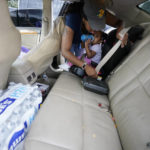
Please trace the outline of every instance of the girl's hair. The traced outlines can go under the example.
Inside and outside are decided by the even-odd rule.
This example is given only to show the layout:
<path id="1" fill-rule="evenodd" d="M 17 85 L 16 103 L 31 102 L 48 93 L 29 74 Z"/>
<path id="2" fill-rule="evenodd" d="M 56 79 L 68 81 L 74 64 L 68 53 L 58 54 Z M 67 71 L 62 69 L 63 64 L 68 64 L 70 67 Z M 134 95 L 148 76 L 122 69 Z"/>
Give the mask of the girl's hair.
<path id="1" fill-rule="evenodd" d="M 66 13 L 66 14 L 71 13 L 79 13 L 81 16 L 83 14 L 83 10 L 84 2 L 73 2 L 75 3 L 71 3 L 68 7 Z"/>

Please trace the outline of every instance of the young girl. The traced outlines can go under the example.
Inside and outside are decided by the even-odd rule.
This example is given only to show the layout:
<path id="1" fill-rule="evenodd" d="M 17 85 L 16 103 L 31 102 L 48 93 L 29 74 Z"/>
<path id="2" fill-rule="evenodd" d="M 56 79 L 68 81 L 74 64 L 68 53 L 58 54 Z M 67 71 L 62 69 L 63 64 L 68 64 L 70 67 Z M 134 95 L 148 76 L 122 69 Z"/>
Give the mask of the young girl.
<path id="1" fill-rule="evenodd" d="M 96 67 L 100 61 L 101 59 L 101 55 L 102 51 L 101 48 L 102 36 L 102 32 L 100 31 L 95 31 L 94 34 L 94 39 L 93 41 L 89 40 L 85 41 L 85 48 L 83 50 L 83 56 L 82 54 L 81 59 L 88 63 L 89 64 L 91 64 L 91 66 Z"/>

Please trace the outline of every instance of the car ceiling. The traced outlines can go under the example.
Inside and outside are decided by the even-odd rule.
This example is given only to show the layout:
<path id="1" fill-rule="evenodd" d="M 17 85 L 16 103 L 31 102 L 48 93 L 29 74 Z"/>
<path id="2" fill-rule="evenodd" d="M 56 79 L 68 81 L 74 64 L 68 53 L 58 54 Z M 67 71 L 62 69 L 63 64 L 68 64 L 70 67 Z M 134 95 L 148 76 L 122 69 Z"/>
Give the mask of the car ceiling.
<path id="1" fill-rule="evenodd" d="M 114 13 L 117 17 L 121 19 L 125 22 L 127 26 L 133 25 L 145 22 L 150 22 L 150 15 L 146 13 L 138 8 L 137 9 L 137 5 L 145 1 L 146 0 L 105 0 L 106 2 L 113 1 L 112 5 L 108 7 L 107 6 L 107 10 L 109 10 L 109 11 Z M 97 4 L 98 3 L 103 0 L 93 0 L 93 3 Z M 68 1 L 72 2 L 77 1 L 81 1 L 79 0 L 65 0 L 63 1 Z M 86 0 L 85 1 L 86 3 Z"/>
<path id="2" fill-rule="evenodd" d="M 111 8 L 110 8 L 114 13 L 115 11 L 116 16 L 120 17 L 119 18 L 124 20 L 127 24 L 128 25 L 138 24 L 141 23 L 146 22 L 150 22 L 150 15 L 146 13 L 138 8 L 137 9 L 137 5 L 141 3 L 146 0 L 113 0 L 113 4 Z"/>

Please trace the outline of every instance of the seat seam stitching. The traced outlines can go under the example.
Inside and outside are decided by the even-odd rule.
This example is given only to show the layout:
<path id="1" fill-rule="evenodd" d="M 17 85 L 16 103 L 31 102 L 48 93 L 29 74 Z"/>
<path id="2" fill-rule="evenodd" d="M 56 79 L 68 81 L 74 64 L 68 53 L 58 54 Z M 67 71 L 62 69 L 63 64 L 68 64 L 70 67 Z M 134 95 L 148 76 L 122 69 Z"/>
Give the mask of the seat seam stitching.
<path id="1" fill-rule="evenodd" d="M 55 146 L 56 147 L 61 148 L 65 150 L 71 150 L 68 148 L 64 148 L 66 147 L 59 146 L 55 144 L 50 143 L 42 140 L 31 138 L 30 137 L 30 141 L 34 141 L 37 142 L 35 141 L 49 145 Z"/>

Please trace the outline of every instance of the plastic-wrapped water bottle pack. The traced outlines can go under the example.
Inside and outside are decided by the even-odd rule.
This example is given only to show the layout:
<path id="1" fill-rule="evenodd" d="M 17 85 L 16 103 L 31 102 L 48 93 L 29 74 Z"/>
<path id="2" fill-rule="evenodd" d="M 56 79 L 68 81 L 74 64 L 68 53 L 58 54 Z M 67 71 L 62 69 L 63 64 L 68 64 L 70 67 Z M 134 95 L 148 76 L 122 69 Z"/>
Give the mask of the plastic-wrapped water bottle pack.
<path id="1" fill-rule="evenodd" d="M 0 91 L 0 150 L 22 150 L 23 148 L 24 139 L 28 131 L 33 120 L 39 109 L 42 102 L 42 96 L 37 86 L 26 85 L 20 84 L 10 83 L 7 90 L 5 91 Z"/>

